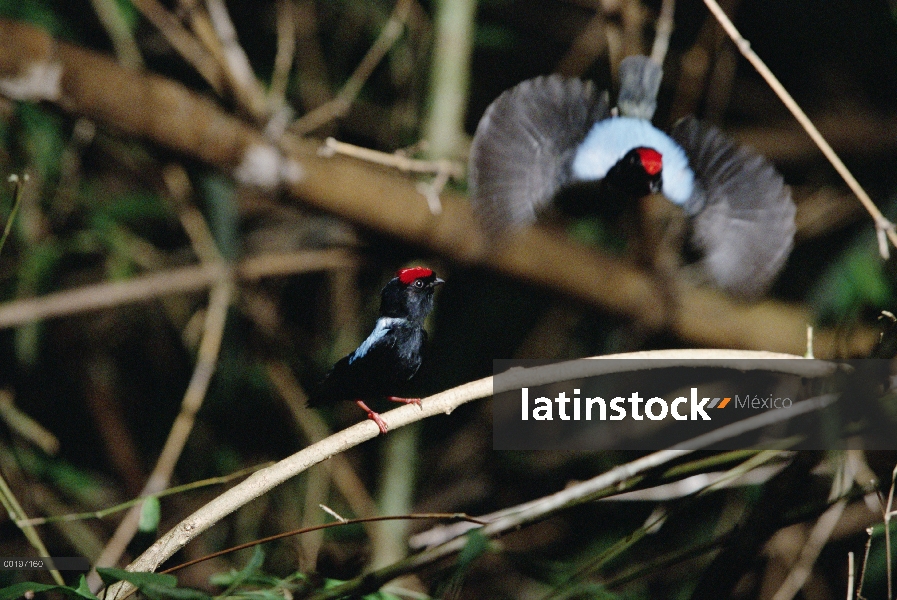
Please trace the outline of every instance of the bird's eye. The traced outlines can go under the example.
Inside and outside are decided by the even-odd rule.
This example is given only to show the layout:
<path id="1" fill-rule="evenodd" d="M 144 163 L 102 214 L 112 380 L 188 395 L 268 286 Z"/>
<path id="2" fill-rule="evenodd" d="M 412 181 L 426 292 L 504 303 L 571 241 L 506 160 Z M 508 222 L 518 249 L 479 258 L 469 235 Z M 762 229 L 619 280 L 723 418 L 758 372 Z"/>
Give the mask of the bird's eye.
<path id="1" fill-rule="evenodd" d="M 423 280 L 419 279 L 415 281 L 414 281 L 413 285 L 417 288 L 422 288 L 424 287 L 424 283 Z"/>

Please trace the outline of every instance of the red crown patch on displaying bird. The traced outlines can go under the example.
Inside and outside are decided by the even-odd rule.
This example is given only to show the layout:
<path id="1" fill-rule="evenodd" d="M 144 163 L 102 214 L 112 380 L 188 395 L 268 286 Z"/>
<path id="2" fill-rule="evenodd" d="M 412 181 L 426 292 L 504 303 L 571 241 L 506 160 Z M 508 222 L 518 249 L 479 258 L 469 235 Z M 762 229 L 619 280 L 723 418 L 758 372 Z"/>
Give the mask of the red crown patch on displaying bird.
<path id="1" fill-rule="evenodd" d="M 662 168 L 662 157 L 659 152 L 651 148 L 637 148 L 636 150 L 641 160 L 642 165 L 645 171 L 650 175 L 655 175 L 661 172 Z"/>
<path id="2" fill-rule="evenodd" d="M 433 276 L 433 272 L 431 269 L 419 266 L 401 269 L 396 273 L 396 277 L 403 283 L 407 285 L 413 283 L 416 279 Z"/>

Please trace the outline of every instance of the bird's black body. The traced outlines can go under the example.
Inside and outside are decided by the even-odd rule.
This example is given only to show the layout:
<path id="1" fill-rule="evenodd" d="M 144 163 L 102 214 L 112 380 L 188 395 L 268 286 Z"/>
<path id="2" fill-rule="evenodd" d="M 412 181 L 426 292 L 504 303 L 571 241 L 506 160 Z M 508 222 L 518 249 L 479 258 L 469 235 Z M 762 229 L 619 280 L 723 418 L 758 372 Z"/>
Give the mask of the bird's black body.
<path id="1" fill-rule="evenodd" d="M 385 433 L 386 427 L 377 414 L 365 405 L 363 401 L 386 397 L 395 401 L 406 401 L 396 397 L 404 391 L 410 379 L 417 373 L 422 361 L 421 351 L 427 336 L 422 324 L 432 308 L 434 288 L 442 282 L 430 269 L 416 267 L 401 270 L 384 288 L 381 294 L 380 316 L 373 331 L 357 349 L 337 362 L 318 387 L 308 403 L 311 407 L 344 400 L 354 400 L 363 408 Z"/>
<path id="2" fill-rule="evenodd" d="M 365 344 L 336 363 L 321 383 L 318 393 L 309 402 L 309 406 L 319 406 L 326 403 L 344 400 L 365 400 L 398 395 L 404 392 L 408 382 L 417 372 L 421 363 L 421 349 L 427 334 L 419 324 L 414 324 L 406 320 L 381 317 L 368 340 L 375 339 L 374 343 L 365 349 Z"/>

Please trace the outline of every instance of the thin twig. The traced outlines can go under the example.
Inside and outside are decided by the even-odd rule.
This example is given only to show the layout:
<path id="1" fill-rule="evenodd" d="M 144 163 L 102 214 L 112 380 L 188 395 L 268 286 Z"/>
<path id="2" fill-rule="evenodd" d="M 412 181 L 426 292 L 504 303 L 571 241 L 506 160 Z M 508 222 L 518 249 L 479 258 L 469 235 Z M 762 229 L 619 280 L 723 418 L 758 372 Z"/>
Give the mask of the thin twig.
<path id="1" fill-rule="evenodd" d="M 27 519 L 27 515 L 22 507 L 19 503 L 3 476 L 0 473 L 0 504 L 2 504 L 10 518 L 14 521 L 32 546 L 38 553 L 41 558 L 48 558 L 51 556 L 34 527 L 26 523 Z M 66 585 L 60 573 L 57 569 L 53 568 L 50 573 L 54 580 L 60 585 Z"/>
<path id="2" fill-rule="evenodd" d="M 271 83 L 268 94 L 268 105 L 274 110 L 284 105 L 291 67 L 295 56 L 297 44 L 296 27 L 296 6 L 292 0 L 279 0 L 277 4 L 277 48 L 274 61 Z"/>
<path id="3" fill-rule="evenodd" d="M 252 473 L 271 464 L 270 462 L 239 470 L 230 474 L 206 479 L 168 488 L 154 494 L 142 496 L 133 499 L 101 510 L 33 518 L 17 521 L 17 525 L 32 525 L 36 526 L 53 523 L 78 521 L 89 519 L 100 519 L 124 510 L 141 503 L 149 497 L 160 498 L 210 486 L 223 484 Z"/>
<path id="4" fill-rule="evenodd" d="M 177 52 L 190 64 L 216 92 L 220 94 L 224 92 L 225 86 L 223 70 L 219 64 L 197 40 L 164 5 L 157 0 L 133 0 L 132 4 L 139 10 L 144 17 L 154 25 Z"/>
<path id="5" fill-rule="evenodd" d="M 433 160 L 425 160 L 410 158 L 403 152 L 387 153 L 336 140 L 332 137 L 327 137 L 318 152 L 320 156 L 329 157 L 340 154 L 375 164 L 391 167 L 405 173 L 438 174 L 445 173 L 456 179 L 463 177 L 464 171 L 463 165 L 459 162 L 445 159 Z"/>
<path id="6" fill-rule="evenodd" d="M 141 53 L 128 24 L 122 13 L 122 5 L 114 0 L 90 0 L 99 20 L 103 26 L 113 45 L 118 60 L 125 66 L 132 69 L 137 69 L 143 67 L 143 61 Z"/>
<path id="7" fill-rule="evenodd" d="M 186 22 L 201 47 L 205 49 L 220 71 L 223 79 L 227 79 L 230 75 L 227 71 L 227 66 L 223 48 L 207 11 L 202 8 L 199 0 L 179 0 L 177 14 Z"/>
<path id="8" fill-rule="evenodd" d="M 344 116 L 360 92 L 364 84 L 404 31 L 411 4 L 411 0 L 398 0 L 392 13 L 374 43 L 353 73 L 333 99 L 305 114 L 294 122 L 289 128 L 291 132 L 300 135 L 306 135 L 334 119 Z"/>
<path id="9" fill-rule="evenodd" d="M 178 164 L 174 163 L 168 165 L 163 169 L 162 176 L 184 231 L 187 235 L 191 246 L 201 263 L 208 265 L 218 264 L 222 259 L 213 235 L 208 226 L 202 213 L 191 201 L 193 190 L 190 180 L 185 168 Z"/>
<path id="10" fill-rule="evenodd" d="M 848 569 L 847 592 L 846 600 L 854 600 L 855 582 L 855 559 L 854 554 L 851 550 L 848 554 Z"/>
<path id="11" fill-rule="evenodd" d="M 698 360 L 739 369 L 784 370 L 812 377 L 832 372 L 838 366 L 818 361 L 779 360 L 800 358 L 796 356 L 764 352 L 738 351 L 665 350 L 598 357 L 593 360 L 581 360 L 508 372 L 498 385 L 489 377 L 462 385 L 424 399 L 421 406 L 406 405 L 380 415 L 391 431 L 411 423 L 439 414 L 449 414 L 462 404 L 497 392 L 611 372 L 619 372 L 621 365 L 618 361 L 607 362 L 608 358 L 657 358 L 655 368 L 665 368 Z M 194 512 L 169 531 L 127 567 L 133 571 L 151 571 L 190 541 L 230 513 L 315 464 L 379 435 L 379 428 L 371 421 L 365 420 L 304 449 L 253 475 Z M 682 445 L 613 470 L 603 476 L 601 488 L 629 477 L 636 472 L 686 454 L 693 449 L 715 443 L 748 427 L 758 427 L 776 419 L 790 418 L 806 410 L 817 410 L 833 399 L 826 397 L 795 404 L 792 408 L 769 412 L 720 429 Z M 495 525 L 506 525 L 509 520 L 536 514 L 533 510 L 499 520 Z M 565 504 L 556 497 L 538 510 L 551 510 Z M 107 597 L 117 597 L 113 594 L 130 588 L 130 584 L 116 584 Z"/>
<path id="12" fill-rule="evenodd" d="M 889 255 L 889 245 L 881 243 L 885 236 L 897 247 L 897 232 L 894 224 L 885 218 L 869 196 L 801 108 L 767 66 L 751 48 L 749 43 L 739 32 L 715 0 L 703 0 L 708 8 L 735 44 L 741 53 L 755 68 L 805 130 L 857 197 L 872 217 L 875 223 L 877 234 L 880 241 L 880 251 L 882 258 L 887 259 Z"/>
<path id="13" fill-rule="evenodd" d="M 262 119 L 267 111 L 267 102 L 249 60 L 238 39 L 236 30 L 223 0 L 206 0 L 206 5 L 210 19 L 223 51 L 224 64 L 225 70 L 234 88 L 235 94 L 247 112 L 256 119 Z"/>
<path id="14" fill-rule="evenodd" d="M 663 0 L 657 22 L 655 39 L 652 48 L 650 57 L 659 65 L 663 65 L 669 45 L 669 41 L 674 28 L 675 0 Z"/>
<path id="15" fill-rule="evenodd" d="M 137 302 L 141 302 L 168 295 L 199 291 L 210 287 L 220 276 L 220 266 L 211 264 L 175 268 L 160 272 L 134 277 L 125 281 L 107 282 L 83 286 L 34 298 L 16 300 L 0 305 L 0 330 L 50 318 L 65 316 Z M 345 267 L 355 262 L 351 254 L 342 250 L 325 250 L 264 254 L 246 259 L 235 267 L 234 272 L 237 279 L 250 281 L 262 278 Z"/>
<path id="16" fill-rule="evenodd" d="M 332 509 L 325 505 L 321 504 L 320 503 L 319 507 L 328 514 L 336 519 L 341 522 L 346 522 L 347 520 Z"/>
<path id="17" fill-rule="evenodd" d="M 886 562 L 887 588 L 887 597 L 889 600 L 893 598 L 892 591 L 892 568 L 890 530 L 890 521 L 893 515 L 893 505 L 895 489 L 897 485 L 897 466 L 892 472 L 892 477 L 887 504 L 884 511 L 884 523 Z"/>
<path id="18" fill-rule="evenodd" d="M 860 576 L 857 588 L 857 600 L 864 600 L 862 593 L 865 577 L 871 546 L 873 531 L 873 527 L 866 528 L 867 538 L 864 550 L 864 555 L 861 566 L 860 572 Z"/>
<path id="19" fill-rule="evenodd" d="M 6 222 L 2 236 L 0 239 L 0 252 L 4 246 L 12 228 L 13 223 L 20 207 L 24 188 L 24 183 L 28 181 L 28 175 L 24 174 L 21 178 L 14 174 L 9 176 L 8 181 L 14 184 L 13 204 Z"/>
<path id="20" fill-rule="evenodd" d="M 16 407 L 11 393 L 6 390 L 0 390 L 0 418 L 12 432 L 34 444 L 47 454 L 53 456 L 59 452 L 60 442 L 56 436 L 23 411 Z"/>
<path id="21" fill-rule="evenodd" d="M 418 182 L 416 186 L 418 190 L 426 199 L 430 210 L 433 215 L 437 216 L 441 214 L 443 210 L 440 195 L 447 184 L 450 177 L 448 170 L 438 172 L 435 178 L 429 182 Z"/>
<path id="22" fill-rule="evenodd" d="M 446 159 L 428 160 L 414 159 L 407 156 L 406 152 L 402 151 L 387 153 L 339 141 L 329 136 L 319 150 L 318 155 L 325 157 L 331 157 L 337 154 L 345 155 L 376 164 L 395 168 L 400 171 L 410 173 L 435 173 L 436 177 L 431 182 L 418 182 L 416 188 L 424 196 L 433 215 L 439 215 L 442 211 L 442 205 L 440 195 L 451 177 L 459 181 L 464 175 L 464 168 L 461 163 Z"/>
<path id="23" fill-rule="evenodd" d="M 773 600 L 791 600 L 801 589 L 811 573 L 812 568 L 824 546 L 829 539 L 847 504 L 847 500 L 842 498 L 830 507 L 819 517 L 802 549 L 796 562 L 789 572 L 787 577 L 773 597 Z"/>
<path id="24" fill-rule="evenodd" d="M 204 399 L 214 373 L 226 322 L 227 313 L 233 293 L 233 280 L 225 271 L 211 290 L 208 308 L 206 312 L 203 333 L 193 374 L 184 395 L 179 413 L 174 422 L 154 468 L 142 490 L 141 496 L 148 496 L 159 493 L 166 488 L 195 421 L 195 417 Z M 101 555 L 95 562 L 95 566 L 110 566 L 115 564 L 136 532 L 143 502 L 132 508 L 121 522 Z"/>
<path id="25" fill-rule="evenodd" d="M 482 521 L 462 513 L 419 513 L 391 516 L 376 516 L 352 519 L 344 519 L 323 506 L 321 507 L 334 516 L 338 521 L 280 533 L 241 544 L 197 558 L 164 570 L 159 573 L 171 573 L 204 561 L 237 551 L 293 536 L 331 528 L 362 523 L 372 523 L 392 521 L 426 520 L 437 519 L 457 519 L 483 525 Z"/>

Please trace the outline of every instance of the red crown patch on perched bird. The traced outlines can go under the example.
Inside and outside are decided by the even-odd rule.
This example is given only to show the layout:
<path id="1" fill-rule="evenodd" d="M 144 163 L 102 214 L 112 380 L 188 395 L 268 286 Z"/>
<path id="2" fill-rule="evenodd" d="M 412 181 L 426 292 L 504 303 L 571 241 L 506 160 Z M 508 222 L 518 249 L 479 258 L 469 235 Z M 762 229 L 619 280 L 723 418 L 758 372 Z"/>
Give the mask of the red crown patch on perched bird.
<path id="1" fill-rule="evenodd" d="M 650 175 L 654 175 L 661 171 L 662 167 L 662 157 L 660 153 L 651 148 L 644 147 L 636 149 L 640 157 L 643 166 L 646 172 Z"/>
<path id="2" fill-rule="evenodd" d="M 428 268 L 418 266 L 398 270 L 396 275 L 403 284 L 411 284 L 416 280 L 423 277 L 428 277 L 433 275 L 433 271 Z"/>

